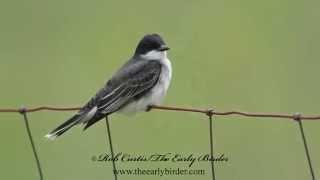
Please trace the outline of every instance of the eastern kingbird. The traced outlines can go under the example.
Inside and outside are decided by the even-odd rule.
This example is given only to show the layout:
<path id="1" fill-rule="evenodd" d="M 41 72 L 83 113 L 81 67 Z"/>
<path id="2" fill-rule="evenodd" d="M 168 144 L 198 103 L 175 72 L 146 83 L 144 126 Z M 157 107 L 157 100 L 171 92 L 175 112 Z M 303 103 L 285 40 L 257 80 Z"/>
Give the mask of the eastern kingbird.
<path id="1" fill-rule="evenodd" d="M 104 87 L 98 91 L 96 95 L 89 100 L 76 114 L 45 136 L 52 140 L 61 135 L 74 126 L 78 124 L 84 124 L 84 130 L 105 117 L 115 112 L 130 113 L 134 113 L 140 111 L 147 111 L 151 105 L 158 105 L 165 96 L 171 80 L 172 72 L 171 63 L 167 57 L 167 51 L 169 48 L 159 34 L 147 34 L 141 39 L 136 48 L 134 55 L 114 74 L 110 80 L 108 80 Z"/>

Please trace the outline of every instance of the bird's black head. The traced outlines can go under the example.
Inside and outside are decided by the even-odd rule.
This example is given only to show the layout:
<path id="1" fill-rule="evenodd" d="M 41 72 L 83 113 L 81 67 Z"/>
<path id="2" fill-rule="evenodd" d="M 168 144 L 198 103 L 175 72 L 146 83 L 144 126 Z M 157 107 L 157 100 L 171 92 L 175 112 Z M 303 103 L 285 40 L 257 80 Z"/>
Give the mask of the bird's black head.
<path id="1" fill-rule="evenodd" d="M 157 51 L 164 51 L 169 50 L 169 49 L 164 42 L 160 35 L 156 34 L 147 34 L 141 39 L 136 49 L 135 54 L 136 55 L 142 55 L 154 50 Z"/>

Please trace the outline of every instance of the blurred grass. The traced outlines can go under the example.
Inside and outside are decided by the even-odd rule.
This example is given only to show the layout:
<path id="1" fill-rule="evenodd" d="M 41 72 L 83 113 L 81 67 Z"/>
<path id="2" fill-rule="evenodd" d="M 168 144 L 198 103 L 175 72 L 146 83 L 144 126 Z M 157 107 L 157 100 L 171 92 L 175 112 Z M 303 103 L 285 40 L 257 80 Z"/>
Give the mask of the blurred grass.
<path id="1" fill-rule="evenodd" d="M 311 0 L 304 1 L 288 0 L 255 1 L 251 0 L 237 1 L 181 1 L 83 1 L 47 1 L 33 0 L 29 1 L 1 0 L 0 5 L 0 78 L 1 85 L 0 107 L 12 107 L 46 105 L 79 105 L 84 103 L 99 89 L 115 70 L 131 56 L 138 40 L 146 33 L 155 32 L 162 34 L 172 50 L 169 54 L 174 69 L 173 80 L 165 104 L 198 107 L 204 108 L 213 106 L 220 110 L 240 109 L 246 111 L 283 112 L 292 113 L 298 111 L 307 114 L 319 114 L 320 88 L 318 81 L 320 62 L 320 49 L 319 1 Z M 309 172 L 297 126 L 294 122 L 271 119 L 232 117 L 220 117 L 215 120 L 214 129 L 216 152 L 225 153 L 230 161 L 217 167 L 217 178 L 222 179 L 309 179 Z M 114 115 L 111 124 L 116 151 L 146 154 L 158 152 L 208 153 L 208 123 L 205 117 L 194 114 L 155 111 L 151 113 L 142 113 L 132 117 Z M 107 148 L 105 141 L 105 123 L 99 123 L 83 134 L 81 128 L 74 128 L 65 136 L 53 142 L 44 140 L 43 135 L 70 116 L 71 112 L 53 113 L 49 111 L 30 114 L 32 130 L 43 167 L 46 179 L 99 179 L 112 178 L 111 164 L 91 163 L 91 156 L 104 152 Z M 2 143 L 0 152 L 0 179 L 36 179 L 37 175 L 32 153 L 20 115 L 12 114 L 1 114 L 0 139 Z M 316 175 L 320 176 L 320 146 L 318 142 L 320 122 L 305 122 L 305 128 L 312 155 Z M 144 176 L 124 176 L 120 179 L 194 179 L 193 176 L 152 177 Z M 208 170 L 207 176 L 200 176 L 196 179 L 210 179 L 209 163 L 199 163 L 195 168 Z M 158 166 L 181 167 L 181 165 L 147 163 L 138 165 L 142 167 L 157 168 Z M 119 168 L 133 168 L 138 164 L 123 164 L 118 164 Z"/>

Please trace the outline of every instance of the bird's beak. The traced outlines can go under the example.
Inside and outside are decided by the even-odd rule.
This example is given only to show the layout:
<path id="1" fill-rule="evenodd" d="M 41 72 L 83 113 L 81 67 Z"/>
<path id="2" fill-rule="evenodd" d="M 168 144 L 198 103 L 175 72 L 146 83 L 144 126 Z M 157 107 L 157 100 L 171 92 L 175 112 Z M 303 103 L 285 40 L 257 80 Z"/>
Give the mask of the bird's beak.
<path id="1" fill-rule="evenodd" d="M 157 50 L 162 51 L 166 51 L 170 49 L 170 48 L 165 45 L 163 45 Z"/>

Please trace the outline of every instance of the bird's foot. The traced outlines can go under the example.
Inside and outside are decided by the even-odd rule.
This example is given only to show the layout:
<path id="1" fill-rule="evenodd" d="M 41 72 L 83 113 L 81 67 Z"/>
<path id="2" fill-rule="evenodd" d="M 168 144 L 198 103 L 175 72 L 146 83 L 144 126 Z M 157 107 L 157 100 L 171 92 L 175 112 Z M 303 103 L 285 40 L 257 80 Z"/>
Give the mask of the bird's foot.
<path id="1" fill-rule="evenodd" d="M 145 111 L 147 112 L 151 111 L 152 107 L 152 105 L 148 105 Z"/>

